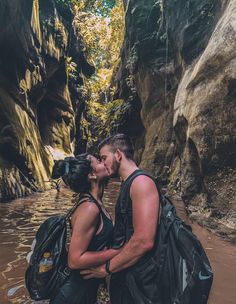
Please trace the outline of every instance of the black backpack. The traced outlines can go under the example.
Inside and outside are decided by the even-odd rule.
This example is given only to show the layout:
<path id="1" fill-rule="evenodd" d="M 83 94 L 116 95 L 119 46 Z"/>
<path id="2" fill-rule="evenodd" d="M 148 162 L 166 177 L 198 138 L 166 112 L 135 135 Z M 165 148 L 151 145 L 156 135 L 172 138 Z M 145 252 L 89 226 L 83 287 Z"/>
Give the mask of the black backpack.
<path id="1" fill-rule="evenodd" d="M 159 190 L 161 206 L 160 217 L 157 234 L 153 250 L 146 255 L 127 271 L 127 284 L 135 303 L 136 304 L 206 304 L 207 302 L 213 279 L 213 273 L 208 259 L 200 242 L 192 232 L 191 227 L 187 225 L 176 215 L 176 211 L 174 206 L 168 198 L 160 194 Z M 154 180 L 151 176 L 140 170 L 136 172 L 125 186 L 121 194 L 122 210 L 122 215 L 126 224 L 126 240 L 130 239 L 131 235 L 128 226 L 127 203 L 132 181 L 139 175 L 144 175 L 148 176 Z"/>
<path id="2" fill-rule="evenodd" d="M 53 298 L 58 292 L 65 280 L 70 274 L 70 270 L 67 265 L 67 222 L 81 201 L 75 203 L 75 204 L 65 216 L 53 216 L 44 221 L 40 226 L 36 234 L 36 243 L 27 269 L 25 275 L 25 284 L 31 298 L 37 301 Z M 41 273 L 39 270 L 39 265 L 45 252 L 49 252 L 53 261 L 53 265 L 52 269 Z"/>

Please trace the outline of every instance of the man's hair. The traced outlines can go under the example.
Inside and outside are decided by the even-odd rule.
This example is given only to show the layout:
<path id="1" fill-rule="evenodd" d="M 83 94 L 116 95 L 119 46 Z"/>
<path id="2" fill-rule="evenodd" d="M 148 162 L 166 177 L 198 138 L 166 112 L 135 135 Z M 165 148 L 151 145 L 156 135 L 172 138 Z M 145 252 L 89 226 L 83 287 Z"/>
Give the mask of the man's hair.
<path id="1" fill-rule="evenodd" d="M 103 140 L 98 146 L 99 152 L 101 149 L 101 148 L 107 145 L 111 147 L 112 152 L 114 152 L 118 149 L 122 151 L 125 155 L 127 159 L 129 159 L 133 160 L 133 156 L 134 152 L 133 146 L 131 140 L 127 135 L 120 133 L 111 136 Z"/>

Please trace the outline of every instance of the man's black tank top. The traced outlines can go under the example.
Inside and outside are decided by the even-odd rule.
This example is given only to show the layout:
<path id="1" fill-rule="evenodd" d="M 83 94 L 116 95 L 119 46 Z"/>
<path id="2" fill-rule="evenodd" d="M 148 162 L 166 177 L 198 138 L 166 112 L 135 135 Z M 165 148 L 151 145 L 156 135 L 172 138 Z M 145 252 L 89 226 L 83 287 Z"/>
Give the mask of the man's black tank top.
<path id="1" fill-rule="evenodd" d="M 129 186 L 127 190 L 127 184 L 129 184 L 134 175 L 135 175 L 139 172 L 143 172 L 142 170 L 138 169 L 133 172 L 133 173 L 129 175 L 127 179 L 122 183 L 119 196 L 117 200 L 115 211 L 115 224 L 114 228 L 112 244 L 112 248 L 117 249 L 121 247 L 128 241 L 126 229 L 130 230 L 129 231 L 129 234 L 132 235 L 134 230 L 133 226 L 132 211 L 132 202 L 129 193 L 123 193 L 130 190 Z M 127 197 L 127 201 L 123 201 L 123 197 Z"/>

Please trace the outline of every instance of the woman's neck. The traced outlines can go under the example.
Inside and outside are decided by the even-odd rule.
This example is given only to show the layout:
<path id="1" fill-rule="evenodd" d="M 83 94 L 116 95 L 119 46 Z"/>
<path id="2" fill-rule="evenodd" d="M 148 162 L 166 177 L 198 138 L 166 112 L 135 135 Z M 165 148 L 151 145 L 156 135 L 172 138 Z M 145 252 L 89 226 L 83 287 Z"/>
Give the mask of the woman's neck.
<path id="1" fill-rule="evenodd" d="M 103 193 L 104 191 L 103 186 L 102 186 L 97 183 L 96 184 L 92 184 L 92 186 L 90 192 L 93 196 L 96 200 L 97 198 L 97 200 L 102 202 Z"/>

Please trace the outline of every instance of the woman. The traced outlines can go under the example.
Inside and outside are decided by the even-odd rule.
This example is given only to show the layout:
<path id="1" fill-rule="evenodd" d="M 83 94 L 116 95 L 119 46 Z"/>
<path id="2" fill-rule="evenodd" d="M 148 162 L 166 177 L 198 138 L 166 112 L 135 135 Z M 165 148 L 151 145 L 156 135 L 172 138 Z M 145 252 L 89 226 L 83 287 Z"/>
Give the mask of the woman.
<path id="1" fill-rule="evenodd" d="M 68 258 L 68 266 L 72 269 L 71 274 L 62 287 L 59 292 L 50 302 L 52 304 L 66 303 L 71 304 L 96 304 L 97 292 L 101 279 L 96 279 L 84 280 L 80 274 L 80 270 L 103 264 L 108 260 L 118 254 L 117 250 L 111 249 L 103 251 L 105 248 L 109 247 L 112 235 L 113 229 L 111 218 L 104 208 L 102 202 L 104 183 L 108 176 L 108 173 L 103 163 L 91 155 L 83 154 L 75 158 L 69 157 L 55 163 L 53 169 L 52 178 L 57 178 L 61 177 L 64 181 L 71 189 L 79 194 L 75 199 L 78 205 L 71 218 L 72 234 L 69 247 Z"/>

